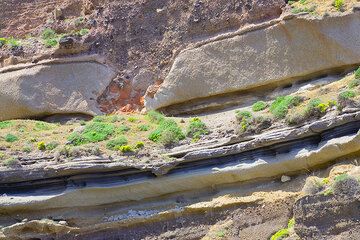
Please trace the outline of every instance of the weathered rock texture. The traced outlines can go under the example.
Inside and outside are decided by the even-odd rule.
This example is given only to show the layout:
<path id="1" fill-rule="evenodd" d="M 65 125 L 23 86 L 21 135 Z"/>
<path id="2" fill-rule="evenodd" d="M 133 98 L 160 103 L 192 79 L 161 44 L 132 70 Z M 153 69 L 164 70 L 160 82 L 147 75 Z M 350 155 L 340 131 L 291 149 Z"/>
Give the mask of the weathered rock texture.
<path id="1" fill-rule="evenodd" d="M 90 28 L 91 32 L 83 39 L 90 47 L 89 51 L 105 55 L 116 67 L 119 73 L 117 78 L 108 86 L 107 90 L 99 100 L 103 111 L 110 112 L 129 105 L 131 107 L 143 105 L 142 98 L 150 85 L 161 83 L 167 74 L 172 64 L 172 60 L 179 52 L 190 44 L 229 31 L 234 31 L 248 23 L 256 23 L 279 17 L 285 4 L 285 0 L 237 0 L 233 1 L 223 0 L 141 0 L 137 1 L 119 0 L 53 0 L 49 1 L 37 0 L 22 1 L 18 0 L 6 0 L 0 2 L 0 7 L 3 11 L 3 16 L 0 20 L 0 36 L 11 37 L 11 36 L 22 37 L 28 33 L 38 37 L 44 28 L 51 28 L 60 33 L 68 33 L 75 29 Z M 41 39 L 23 47 L 24 52 L 12 59 L 12 63 L 21 62 L 21 58 L 31 58 L 35 55 L 51 54 L 51 49 L 44 48 Z M 2 61 L 9 61 L 8 57 L 13 53 L 5 48 L 0 48 L 0 67 Z M 62 17 L 54 18 L 55 8 L 61 9 Z M 74 22 L 82 16 L 84 23 L 76 28 Z"/>
<path id="2" fill-rule="evenodd" d="M 146 97 L 146 106 L 150 109 L 156 109 L 191 100 L 267 85 L 292 82 L 300 78 L 315 76 L 329 70 L 354 65 L 360 63 L 360 37 L 358 33 L 360 29 L 360 14 L 356 12 L 351 14 L 321 18 L 297 17 L 280 21 L 274 20 L 273 22 L 247 28 L 236 34 L 232 34 L 199 44 L 180 53 L 175 60 L 170 72 L 159 90 L 153 98 Z"/>
<path id="3" fill-rule="evenodd" d="M 105 65 L 94 62 L 70 62 L 68 63 L 57 63 L 41 65 L 41 64 L 13 71 L 8 71 L 0 74 L 0 121 L 15 118 L 24 118 L 44 116 L 44 115 L 74 113 L 93 114 L 100 113 L 96 100 L 102 93 L 115 75 L 114 71 Z"/>
<path id="4" fill-rule="evenodd" d="M 336 195 L 325 196 L 321 194 L 304 197 L 297 201 L 294 208 L 294 216 L 296 220 L 295 230 L 298 236 L 302 239 L 360 239 L 360 191 L 359 184 L 352 186 L 351 190 L 357 192 L 354 194 Z"/>

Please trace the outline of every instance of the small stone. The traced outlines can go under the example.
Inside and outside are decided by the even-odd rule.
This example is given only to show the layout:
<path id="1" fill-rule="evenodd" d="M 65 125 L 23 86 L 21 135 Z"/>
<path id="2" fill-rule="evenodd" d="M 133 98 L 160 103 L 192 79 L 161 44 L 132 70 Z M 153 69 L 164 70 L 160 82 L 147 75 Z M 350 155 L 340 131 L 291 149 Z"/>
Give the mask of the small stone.
<path id="1" fill-rule="evenodd" d="M 61 225 L 67 225 L 67 222 L 65 221 L 59 221 L 58 223 Z"/>
<path id="2" fill-rule="evenodd" d="M 291 177 L 284 175 L 281 177 L 281 182 L 285 183 L 286 182 L 290 181 L 291 179 Z"/>
<path id="3" fill-rule="evenodd" d="M 28 222 L 28 219 L 26 218 L 22 220 L 23 223 Z"/>

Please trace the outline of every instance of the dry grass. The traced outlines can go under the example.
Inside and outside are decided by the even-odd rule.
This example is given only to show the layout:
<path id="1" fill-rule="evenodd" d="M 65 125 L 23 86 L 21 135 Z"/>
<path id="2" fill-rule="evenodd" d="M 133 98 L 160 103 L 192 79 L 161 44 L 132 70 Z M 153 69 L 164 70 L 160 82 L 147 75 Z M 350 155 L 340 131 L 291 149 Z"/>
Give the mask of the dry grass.
<path id="1" fill-rule="evenodd" d="M 291 4 L 292 10 L 309 9 L 313 10 L 313 13 L 317 15 L 323 15 L 326 13 L 333 13 L 341 11 L 341 12 L 345 12 L 351 10 L 355 3 L 360 2 L 357 0 L 343 0 L 344 4 L 342 8 L 341 9 L 337 9 L 334 5 L 334 0 L 307 0 L 303 1 L 299 0 L 295 1 Z"/>

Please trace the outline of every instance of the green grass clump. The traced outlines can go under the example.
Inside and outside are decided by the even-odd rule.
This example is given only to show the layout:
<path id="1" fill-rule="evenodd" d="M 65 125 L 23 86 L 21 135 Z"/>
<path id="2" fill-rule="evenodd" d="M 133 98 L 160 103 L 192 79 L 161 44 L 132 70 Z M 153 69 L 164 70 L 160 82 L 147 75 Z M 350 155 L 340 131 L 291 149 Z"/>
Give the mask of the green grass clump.
<path id="1" fill-rule="evenodd" d="M 344 0 L 336 0 L 333 2 L 333 6 L 339 11 L 341 11 L 344 5 Z"/>
<path id="2" fill-rule="evenodd" d="M 267 108 L 268 106 L 269 105 L 265 102 L 263 101 L 259 101 L 255 103 L 252 106 L 252 110 L 255 112 L 261 111 Z"/>
<path id="3" fill-rule="evenodd" d="M 46 39 L 45 41 L 44 39 L 44 43 L 43 41 L 45 47 L 47 48 L 51 48 L 56 46 L 58 44 L 58 40 L 56 39 Z"/>
<path id="4" fill-rule="evenodd" d="M 279 240 L 284 239 L 284 238 L 289 236 L 290 230 L 290 229 L 294 227 L 295 223 L 295 219 L 293 218 L 289 220 L 287 228 L 282 229 L 278 231 L 273 235 L 271 236 L 270 240 Z"/>
<path id="5" fill-rule="evenodd" d="M 11 38 L 7 40 L 7 44 L 11 49 L 21 46 L 21 45 L 20 41 L 17 40 L 13 38 Z"/>
<path id="6" fill-rule="evenodd" d="M 150 128 L 150 126 L 145 124 L 138 126 L 138 129 L 141 131 L 148 131 Z"/>
<path id="7" fill-rule="evenodd" d="M 316 6 L 314 5 L 309 8 L 307 7 L 299 8 L 294 8 L 290 11 L 294 14 L 303 13 L 312 13 L 316 10 Z"/>
<path id="8" fill-rule="evenodd" d="M 165 116 L 162 114 L 156 111 L 152 110 L 148 112 L 147 115 L 146 115 L 150 122 L 158 124 L 165 119 Z"/>
<path id="9" fill-rule="evenodd" d="M 48 48 L 55 47 L 58 43 L 60 36 L 52 29 L 47 28 L 42 32 L 41 37 L 42 37 L 44 46 Z"/>
<path id="10" fill-rule="evenodd" d="M 340 101 L 341 100 L 347 100 L 355 97 L 356 96 L 356 92 L 351 90 L 346 90 L 348 91 L 344 91 L 340 93 L 338 97 Z"/>
<path id="11" fill-rule="evenodd" d="M 9 121 L 1 121 L 0 124 L 0 129 L 3 129 L 8 128 L 14 125 L 13 122 Z"/>
<path id="12" fill-rule="evenodd" d="M 107 142 L 106 147 L 107 149 L 112 150 L 116 150 L 120 148 L 120 147 L 125 145 L 129 142 L 128 141 L 125 136 L 120 136 Z"/>
<path id="13" fill-rule="evenodd" d="M 45 122 L 36 122 L 35 125 L 34 129 L 32 130 L 37 131 L 44 131 L 51 130 L 53 127 L 53 125 Z"/>
<path id="14" fill-rule="evenodd" d="M 247 130 L 253 119 L 253 118 L 252 114 L 248 111 L 241 111 L 237 110 L 236 112 L 235 110 L 236 118 L 240 124 L 240 128 L 241 132 L 245 132 Z"/>
<path id="15" fill-rule="evenodd" d="M 57 37 L 57 36 L 56 32 L 53 29 L 47 28 L 45 29 L 44 29 L 41 35 L 42 39 L 46 40 L 47 39 L 52 39 Z"/>
<path id="16" fill-rule="evenodd" d="M 12 157 L 9 158 L 3 161 L 3 165 L 9 167 L 10 167 L 14 166 L 18 164 L 18 160 L 16 158 Z"/>
<path id="17" fill-rule="evenodd" d="M 80 133 L 76 132 L 72 133 L 68 138 L 68 142 L 69 140 L 75 146 L 84 144 L 89 143 L 93 143 L 103 141 L 107 139 L 108 137 L 114 133 L 115 127 L 112 123 L 94 122 L 90 122 L 90 123 L 86 125 L 84 130 Z"/>
<path id="18" fill-rule="evenodd" d="M 122 134 L 129 131 L 130 129 L 131 128 L 125 125 L 120 125 L 116 130 L 116 132 Z"/>
<path id="19" fill-rule="evenodd" d="M 275 99 L 275 100 L 270 106 L 270 111 L 276 118 L 280 119 L 285 118 L 287 114 L 289 109 L 295 106 L 297 106 L 302 102 L 302 98 L 298 96 L 280 96 Z"/>
<path id="20" fill-rule="evenodd" d="M 201 136 L 203 136 L 209 134 L 209 131 L 205 123 L 200 120 L 202 119 L 198 118 L 192 118 L 189 123 L 188 127 L 187 128 L 187 136 L 192 138 L 195 140 L 197 140 L 201 138 Z"/>
<path id="21" fill-rule="evenodd" d="M 83 29 L 82 29 L 77 33 L 81 36 L 84 36 L 88 34 L 90 31 L 89 29 L 85 28 Z"/>
<path id="22" fill-rule="evenodd" d="M 341 174 L 335 177 L 334 181 L 336 182 L 340 182 L 345 180 L 349 178 L 350 176 L 348 174 L 344 173 L 345 174 Z"/>
<path id="23" fill-rule="evenodd" d="M 5 137 L 5 141 L 11 143 L 19 140 L 20 139 L 16 136 L 12 134 L 7 134 Z"/>
<path id="24" fill-rule="evenodd" d="M 360 79 L 360 66 L 355 72 L 355 79 Z"/>
<path id="25" fill-rule="evenodd" d="M 137 118 L 133 117 L 129 117 L 128 120 L 129 122 L 133 123 L 137 121 Z"/>
<path id="26" fill-rule="evenodd" d="M 47 143 L 45 149 L 46 147 L 46 150 L 50 151 L 55 149 L 55 148 L 59 146 L 59 143 L 55 141 L 51 141 L 53 142 Z"/>
<path id="27" fill-rule="evenodd" d="M 356 78 L 354 79 L 349 83 L 348 87 L 351 89 L 359 86 L 360 84 L 360 79 L 358 78 L 357 80 Z"/>
<path id="28" fill-rule="evenodd" d="M 158 127 L 155 131 L 151 132 L 148 138 L 152 141 L 156 142 L 160 142 L 164 144 L 164 145 L 168 145 L 176 143 L 185 138 L 185 136 L 181 129 L 175 121 L 171 119 L 164 119 L 159 123 Z"/>

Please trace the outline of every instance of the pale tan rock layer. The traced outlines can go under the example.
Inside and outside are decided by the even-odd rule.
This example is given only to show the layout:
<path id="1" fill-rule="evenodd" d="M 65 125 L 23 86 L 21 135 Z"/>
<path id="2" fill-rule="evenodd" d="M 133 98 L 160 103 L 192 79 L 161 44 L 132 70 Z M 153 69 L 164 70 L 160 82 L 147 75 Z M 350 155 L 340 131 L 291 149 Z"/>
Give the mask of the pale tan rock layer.
<path id="1" fill-rule="evenodd" d="M 93 115 L 100 112 L 96 102 L 97 98 L 105 89 L 110 82 L 115 76 L 115 72 L 110 68 L 105 65 L 94 62 L 75 62 L 73 63 L 51 64 L 39 65 L 14 71 L 7 72 L 0 74 L 0 121 L 9 119 L 20 118 L 27 118 L 53 114 L 80 113 Z"/>
<path id="2" fill-rule="evenodd" d="M 223 38 L 218 38 L 185 50 L 179 54 L 163 84 L 153 98 L 146 97 L 146 107 L 152 110 L 195 99 L 233 92 L 270 84 L 293 81 L 306 76 L 336 68 L 354 65 L 360 63 L 360 15 L 358 11 L 350 14 L 319 18 L 300 17 L 290 18 L 280 21 L 274 21 L 275 24 L 265 27 L 251 27 L 247 30 L 235 34 L 231 34 Z"/>

